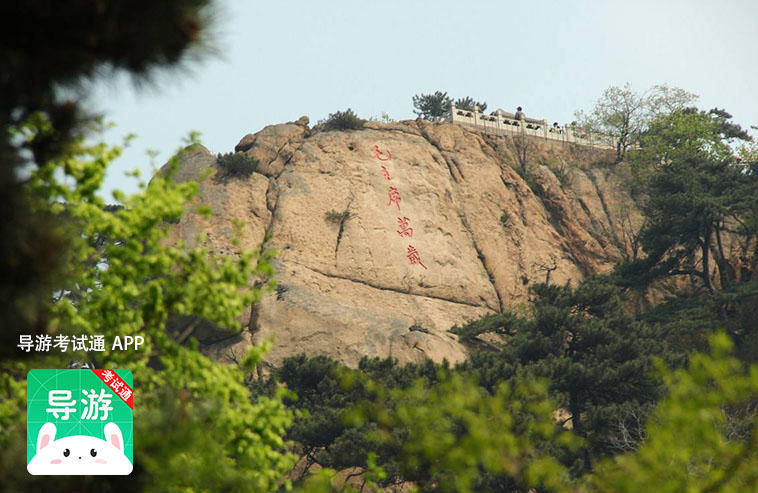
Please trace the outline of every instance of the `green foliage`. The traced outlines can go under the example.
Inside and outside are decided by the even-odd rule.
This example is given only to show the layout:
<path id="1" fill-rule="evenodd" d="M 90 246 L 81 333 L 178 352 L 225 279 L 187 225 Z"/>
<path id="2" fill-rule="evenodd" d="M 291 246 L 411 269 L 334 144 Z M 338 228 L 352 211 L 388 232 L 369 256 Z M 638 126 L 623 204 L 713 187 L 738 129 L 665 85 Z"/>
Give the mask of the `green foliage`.
<path id="1" fill-rule="evenodd" d="M 24 3 L 3 2 L 0 8 L 0 61 L 3 73 L 0 83 L 0 214 L 0 317 L 0 357 L 12 356 L 19 333 L 44 333 L 49 319 L 45 307 L 48 294 L 63 289 L 68 279 L 68 254 L 71 250 L 70 238 L 76 235 L 76 228 L 60 218 L 49 215 L 31 202 L 48 198 L 30 195 L 24 186 L 27 171 L 54 159 L 62 159 L 70 150 L 73 141 L 87 135 L 95 121 L 75 95 L 86 96 L 85 84 L 100 74 L 122 71 L 143 83 L 156 71 L 177 68 L 210 52 L 207 35 L 210 24 L 212 0 L 124 1 L 99 2 L 71 0 L 56 2 L 54 12 L 47 3 L 32 0 Z M 19 139 L 10 132 L 33 119 L 44 120 L 45 128 Z M 72 89 L 63 98 L 58 88 Z"/>
<path id="2" fill-rule="evenodd" d="M 507 312 L 488 314 L 479 319 L 468 322 L 462 325 L 457 325 L 451 328 L 450 332 L 456 334 L 462 342 L 469 342 L 476 338 L 479 334 L 490 333 L 506 336 L 507 335 L 513 335 L 523 326 L 523 320 L 512 313 Z"/>
<path id="3" fill-rule="evenodd" d="M 743 142 L 739 145 L 738 152 L 738 156 L 740 157 L 746 173 L 758 174 L 758 142 L 754 141 L 749 142 Z"/>
<path id="4" fill-rule="evenodd" d="M 486 316 L 481 320 L 453 330 L 467 338 L 486 332 L 495 332 L 505 336 L 504 348 L 496 352 L 490 350 L 475 352 L 461 368 L 474 373 L 484 387 L 493 391 L 500 382 L 511 380 L 521 374 L 547 378 L 550 382 L 551 395 L 565 411 L 575 433 L 586 440 L 582 452 L 571 459 L 574 474 L 589 471 L 597 458 L 617 452 L 621 432 L 633 427 L 638 420 L 642 420 L 659 394 L 658 384 L 649 376 L 650 367 L 649 356 L 663 351 L 646 327 L 634 321 L 624 309 L 617 289 L 604 278 L 590 278 L 575 288 L 541 284 L 533 287 L 533 317 L 526 319 L 508 313 Z"/>
<path id="5" fill-rule="evenodd" d="M 542 450 L 540 444 L 546 441 L 565 447 L 574 446 L 576 440 L 556 426 L 550 416 L 554 407 L 546 397 L 546 386 L 538 384 L 499 385 L 493 395 L 485 392 L 475 382 L 456 375 L 440 376 L 440 384 L 431 387 L 421 379 L 406 389 L 395 389 L 386 394 L 383 389 L 377 389 L 377 408 L 370 410 L 379 424 L 382 440 L 398 448 L 402 477 L 414 482 L 423 491 L 459 492 L 508 491 L 526 491 L 529 487 L 546 488 L 552 491 L 562 491 L 568 480 L 568 474 L 561 464 Z M 400 436 L 394 431 L 399 428 L 406 431 Z M 385 406 L 385 402 L 393 402 L 394 406 Z"/>
<path id="6" fill-rule="evenodd" d="M 249 177 L 257 170 L 259 163 L 256 159 L 241 152 L 234 153 L 218 154 L 217 157 L 217 166 L 223 171 L 226 176 L 235 177 Z"/>
<path id="7" fill-rule="evenodd" d="M 727 433 L 732 418 L 728 411 L 752 401 L 753 405 L 758 399 L 758 366 L 754 365 L 748 369 L 734 358 L 729 357 L 733 344 L 722 334 L 711 340 L 713 348 L 712 356 L 700 354 L 693 356 L 687 369 L 663 372 L 663 376 L 669 391 L 666 398 L 657 406 L 646 427 L 648 438 L 635 453 L 621 455 L 603 462 L 589 481 L 589 491 L 621 493 L 646 491 L 669 492 L 733 493 L 754 491 L 758 477 L 758 414 L 755 409 L 745 417 L 748 431 L 742 437 L 730 437 Z"/>
<path id="8" fill-rule="evenodd" d="M 71 142 L 66 155 L 43 162 L 26 183 L 26 192 L 37 198 L 36 208 L 77 226 L 78 233 L 66 258 L 70 278 L 48 306 L 49 334 L 83 335 L 103 334 L 108 341 L 117 336 L 144 335 L 146 348 L 138 352 L 110 351 L 95 353 L 41 353 L 26 361 L 6 361 L 2 363 L 4 403 L 0 423 L 24 423 L 24 387 L 14 382 L 24 382 L 28 368 L 65 367 L 69 359 L 92 361 L 100 368 L 131 368 L 140 394 L 140 415 L 134 422 L 141 440 L 135 441 L 135 480 L 147 491 L 207 491 L 217 489 L 221 476 L 225 491 L 269 491 L 286 484 L 285 474 L 294 463 L 282 437 L 293 416 L 282 406 L 283 393 L 253 400 L 243 381 L 263 351 L 254 347 L 240 368 L 219 365 L 190 347 L 177 345 L 165 330 L 170 316 L 196 316 L 231 330 L 239 329 L 238 315 L 262 294 L 260 289 L 249 287 L 254 279 L 267 279 L 272 273 L 268 256 L 246 251 L 235 257 L 213 256 L 207 249 L 168 245 L 165 240 L 170 222 L 177 220 L 197 190 L 196 182 L 173 183 L 170 170 L 166 175 L 157 175 L 134 196 L 113 192 L 121 207 L 110 207 L 97 195 L 107 166 L 120 150 L 103 144 L 87 145 L 83 138 Z M 28 479 L 23 462 L 24 454 L 2 454 L 0 470 L 6 488 L 25 492 Z M 24 430 L 18 426 L 3 430 L 3 438 L 11 449 L 24 446 Z M 67 487 L 59 479 L 37 478 L 34 483 L 49 490 Z M 114 480 L 92 477 L 87 488 L 106 490 Z M 21 129 L 26 134 L 45 130 L 39 123 L 29 122 Z M 179 162 L 179 154 L 171 159 L 171 169 Z"/>
<path id="9" fill-rule="evenodd" d="M 487 107 L 487 102 L 479 102 L 468 96 L 464 98 L 460 98 L 455 101 L 455 105 L 457 109 L 468 111 L 474 111 L 476 106 L 479 106 L 479 111 L 483 113 Z"/>
<path id="10" fill-rule="evenodd" d="M 582 441 L 571 432 L 558 427 L 553 417 L 557 404 L 550 400 L 547 385 L 531 378 L 518 378 L 510 384 L 500 383 L 492 393 L 484 391 L 475 380 L 461 374 L 447 372 L 411 382 L 382 377 L 390 367 L 396 377 L 398 366 L 375 360 L 360 371 L 343 373 L 342 389 L 361 389 L 363 399 L 356 423 L 376 422 L 374 447 L 384 444 L 394 451 L 399 482 L 414 482 L 414 491 L 489 492 L 525 492 L 532 488 L 542 492 L 613 493 L 648 491 L 673 492 L 688 491 L 704 493 L 753 491 L 758 477 L 758 440 L 755 433 L 758 422 L 758 365 L 748 367 L 730 356 L 733 344 L 722 334 L 711 338 L 712 355 L 694 354 L 686 369 L 668 370 L 660 359 L 657 370 L 667 388 L 666 396 L 655 408 L 645 426 L 643 442 L 629 451 L 601 461 L 594 472 L 573 480 L 557 457 L 580 446 Z M 354 492 L 330 468 L 311 475 L 300 492 Z M 375 456 L 367 452 L 365 470 L 369 492 L 387 484 L 386 473 Z M 305 364 L 293 382 L 304 379 L 321 383 L 325 374 L 317 369 L 315 379 L 310 371 L 326 364 L 329 374 L 341 373 L 335 364 L 322 359 L 314 368 L 302 356 L 297 365 Z M 318 393 L 333 389 L 312 387 L 311 404 Z"/>
<path id="11" fill-rule="evenodd" d="M 501 214 L 500 219 L 501 225 L 505 228 L 507 228 L 510 224 L 511 220 L 511 216 L 509 212 L 505 211 Z"/>
<path id="12" fill-rule="evenodd" d="M 432 120 L 443 117 L 450 112 L 452 99 L 448 97 L 446 92 L 437 91 L 433 94 L 420 94 L 414 95 L 412 99 L 414 108 L 414 113 L 428 120 Z"/>
<path id="13" fill-rule="evenodd" d="M 649 124 L 655 118 L 684 108 L 696 100 L 697 96 L 678 88 L 671 88 L 665 85 L 655 86 L 643 93 L 636 93 L 628 82 L 623 88 L 612 86 L 605 90 L 597 102 L 591 113 L 587 114 L 582 111 L 577 111 L 575 116 L 580 125 L 596 133 L 615 136 L 617 143 L 617 149 L 616 162 L 623 160 L 629 147 L 637 143 L 639 136 L 646 131 Z"/>
<path id="14" fill-rule="evenodd" d="M 374 122 L 387 123 L 391 123 L 396 122 L 396 120 L 392 118 L 391 118 L 389 114 L 385 112 L 382 112 L 380 116 L 371 116 L 368 120 Z"/>
<path id="15" fill-rule="evenodd" d="M 341 224 L 345 221 L 349 220 L 353 215 L 347 210 L 340 212 L 336 211 L 332 209 L 332 210 L 325 212 L 324 219 L 329 223 L 337 225 Z"/>
<path id="16" fill-rule="evenodd" d="M 370 452 L 368 455 L 366 468 L 362 472 L 361 485 L 359 489 L 352 487 L 349 482 L 345 479 L 340 480 L 336 471 L 332 469 L 328 468 L 321 469 L 317 472 L 309 476 L 302 487 L 295 490 L 300 493 L 329 493 L 333 492 L 344 493 L 361 493 L 364 491 L 381 491 L 381 484 L 386 477 L 386 473 L 376 462 L 376 455 Z"/>
<path id="17" fill-rule="evenodd" d="M 686 109 L 662 116 L 651 123 L 649 132 L 643 137 L 642 147 L 635 159 L 637 176 L 646 192 L 646 200 L 641 204 L 647 220 L 638 238 L 647 256 L 633 263 L 620 266 L 618 271 L 622 278 L 631 280 L 631 285 L 645 286 L 655 279 L 684 274 L 699 280 L 701 286 L 711 293 L 716 287 L 711 278 L 714 265 L 718 276 L 718 286 L 724 288 L 743 279 L 729 262 L 725 244 L 727 234 L 736 234 L 736 240 L 748 246 L 758 235 L 755 219 L 758 209 L 758 180 L 745 173 L 742 167 L 735 165 L 729 140 L 736 132 L 722 114 Z"/>
<path id="18" fill-rule="evenodd" d="M 339 111 L 332 113 L 322 122 L 324 126 L 324 130 L 328 131 L 357 130 L 363 128 L 365 121 L 360 118 L 349 108 L 345 111 Z"/>
<path id="19" fill-rule="evenodd" d="M 353 467 L 366 468 L 371 452 L 375 453 L 376 464 L 382 468 L 387 477 L 378 480 L 384 486 L 403 480 L 399 474 L 398 451 L 396 447 L 380 442 L 377 433 L 376 421 L 356 419 L 356 407 L 372 394 L 372 390 L 378 385 L 388 388 L 406 388 L 419 378 L 423 378 L 432 386 L 436 380 L 439 366 L 427 360 L 422 364 L 400 366 L 395 360 L 361 359 L 357 370 L 351 370 L 341 366 L 336 361 L 324 356 L 309 358 L 302 355 L 285 359 L 281 366 L 267 380 L 254 383 L 254 392 L 271 394 L 280 382 L 299 397 L 289 405 L 297 415 L 286 437 L 295 444 L 294 449 L 304 467 L 300 479 L 316 466 L 339 470 Z M 397 433 L 402 434 L 404 430 L 398 429 Z"/>

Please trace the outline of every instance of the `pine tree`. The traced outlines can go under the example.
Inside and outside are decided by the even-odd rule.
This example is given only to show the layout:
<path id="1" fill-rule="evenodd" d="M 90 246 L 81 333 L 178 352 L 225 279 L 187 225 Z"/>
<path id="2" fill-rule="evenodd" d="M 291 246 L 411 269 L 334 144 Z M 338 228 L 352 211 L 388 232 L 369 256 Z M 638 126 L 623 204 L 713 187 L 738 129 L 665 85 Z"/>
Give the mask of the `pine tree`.
<path id="1" fill-rule="evenodd" d="M 414 113 L 425 119 L 430 120 L 443 117 L 450 111 L 452 99 L 447 96 L 447 92 L 436 91 L 434 94 L 420 94 L 414 95 L 412 99 L 414 108 Z"/>
<path id="2" fill-rule="evenodd" d="M 578 473 L 590 470 L 597 458 L 617 452 L 620 447 L 633 446 L 642 437 L 637 433 L 648 411 L 659 395 L 659 385 L 648 375 L 651 368 L 650 356 L 663 351 L 644 325 L 635 321 L 624 309 L 618 289 L 606 277 L 588 278 L 576 288 L 543 284 L 533 287 L 533 318 L 509 316 L 512 331 L 505 336 L 504 350 L 496 353 L 480 352 L 462 367 L 476 374 L 485 385 L 494 386 L 499 381 L 513 379 L 520 375 L 546 377 L 550 382 L 549 390 L 563 411 L 563 422 L 587 442 L 579 456 L 574 458 L 573 471 Z M 622 434 L 628 438 L 627 443 L 622 443 Z"/>

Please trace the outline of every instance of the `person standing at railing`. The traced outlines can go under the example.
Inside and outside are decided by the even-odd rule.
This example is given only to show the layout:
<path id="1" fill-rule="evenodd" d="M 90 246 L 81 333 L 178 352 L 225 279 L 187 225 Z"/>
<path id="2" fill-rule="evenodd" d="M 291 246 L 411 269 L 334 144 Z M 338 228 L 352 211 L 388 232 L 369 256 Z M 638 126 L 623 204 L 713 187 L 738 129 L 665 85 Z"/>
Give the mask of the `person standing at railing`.
<path id="1" fill-rule="evenodd" d="M 518 106 L 515 114 L 514 117 L 516 120 L 523 121 L 525 118 L 525 116 L 522 110 L 522 106 Z"/>

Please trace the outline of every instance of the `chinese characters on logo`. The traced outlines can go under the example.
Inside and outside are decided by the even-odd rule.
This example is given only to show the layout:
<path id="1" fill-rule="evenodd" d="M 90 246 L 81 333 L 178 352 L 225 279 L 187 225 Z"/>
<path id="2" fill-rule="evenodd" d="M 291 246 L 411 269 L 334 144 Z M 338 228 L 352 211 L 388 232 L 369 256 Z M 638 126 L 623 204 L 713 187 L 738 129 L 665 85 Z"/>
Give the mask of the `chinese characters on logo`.
<path id="1" fill-rule="evenodd" d="M 132 396 L 132 389 L 114 373 L 110 370 L 103 370 L 100 375 L 103 381 L 126 402 L 129 403 Z"/>
<path id="2" fill-rule="evenodd" d="M 108 419 L 109 411 L 113 410 L 111 405 L 113 394 L 106 394 L 104 389 L 100 389 L 100 394 L 96 393 L 94 389 L 90 389 L 90 391 L 82 390 L 82 394 L 86 397 L 79 400 L 85 407 L 79 419 L 88 420 L 99 420 L 104 421 Z M 76 402 L 72 397 L 72 392 L 69 390 L 50 390 L 48 394 L 48 405 L 51 406 L 45 410 L 56 418 L 65 421 L 69 420 L 71 414 L 76 412 Z"/>

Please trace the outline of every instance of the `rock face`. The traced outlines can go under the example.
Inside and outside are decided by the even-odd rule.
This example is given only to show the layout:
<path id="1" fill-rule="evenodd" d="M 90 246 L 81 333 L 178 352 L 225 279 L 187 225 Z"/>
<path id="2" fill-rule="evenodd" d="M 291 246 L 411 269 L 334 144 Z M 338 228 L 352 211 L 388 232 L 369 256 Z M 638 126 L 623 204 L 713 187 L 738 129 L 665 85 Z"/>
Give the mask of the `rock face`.
<path id="1" fill-rule="evenodd" d="M 249 343 L 272 338 L 275 346 L 266 358 L 274 365 L 287 356 L 301 353 L 330 355 L 352 366 L 363 356 L 391 356 L 405 362 L 428 358 L 456 362 L 465 357 L 466 350 L 448 330 L 454 325 L 523 303 L 534 282 L 575 283 L 590 273 L 606 271 L 631 250 L 628 233 L 642 220 L 623 186 L 624 168 L 607 164 L 613 159 L 603 152 L 536 140 L 528 141 L 526 180 L 518 173 L 517 144 L 508 137 L 491 137 L 453 124 L 412 121 L 388 124 L 368 123 L 363 130 L 328 132 L 309 129 L 307 117 L 296 122 L 270 126 L 243 138 L 235 149 L 259 160 L 258 171 L 245 178 L 223 178 L 220 172 L 204 178 L 207 168 L 216 169 L 215 157 L 203 148 L 184 158 L 176 177 L 200 181 L 200 200 L 214 211 L 209 220 L 190 212 L 172 230 L 173 238 L 193 245 L 199 237 L 218 253 L 232 254 L 233 222 L 241 223 L 241 249 L 276 249 L 277 292 L 268 294 L 245 317 L 246 330 L 234 337 L 209 327 L 195 333 L 205 351 L 221 359 L 238 357 Z"/>

